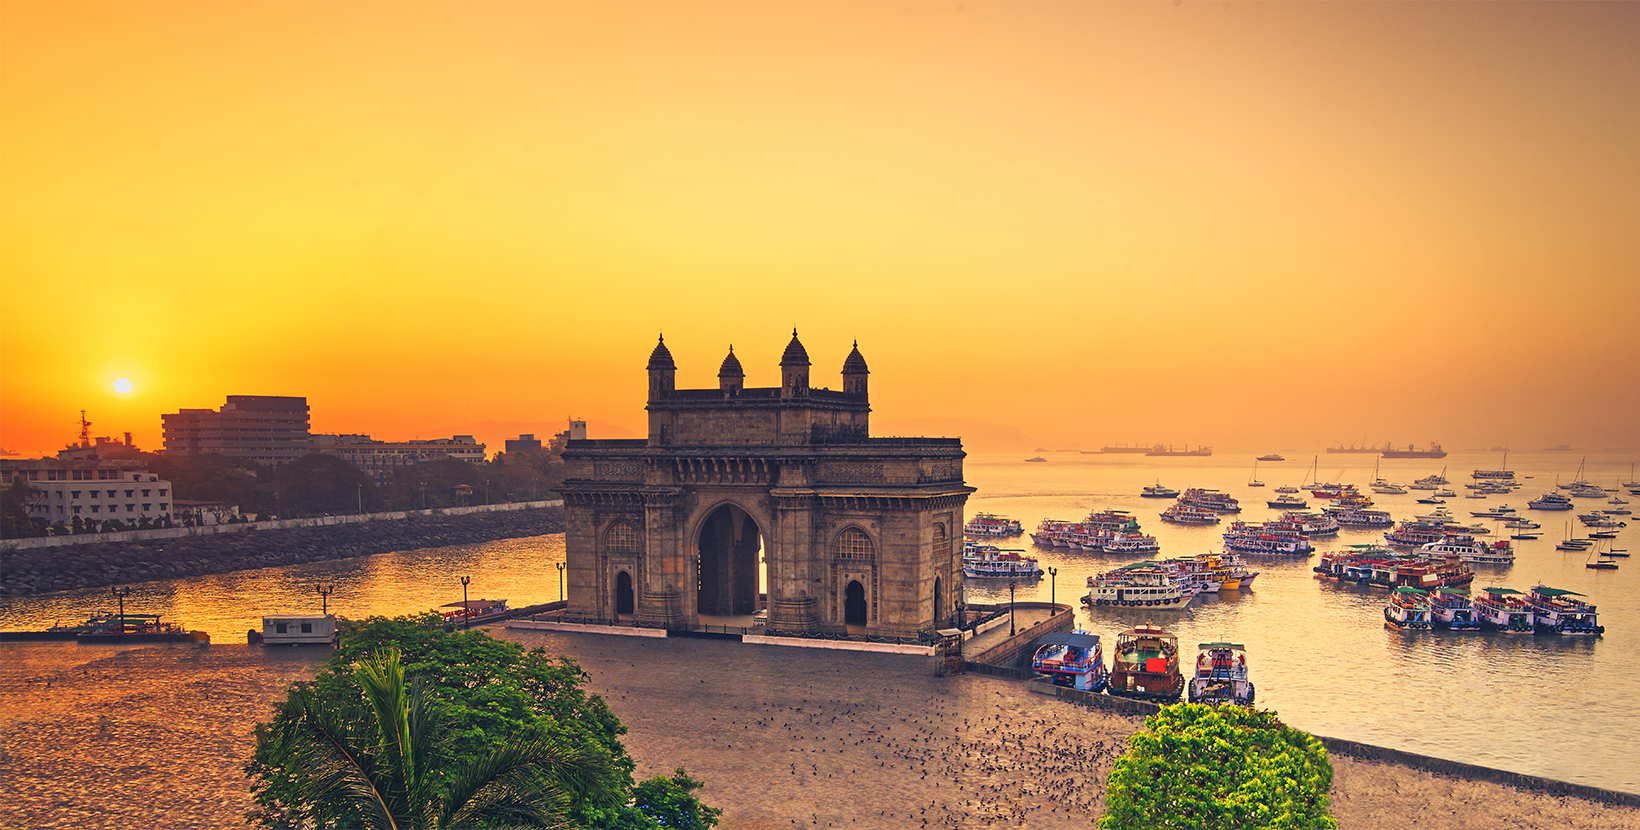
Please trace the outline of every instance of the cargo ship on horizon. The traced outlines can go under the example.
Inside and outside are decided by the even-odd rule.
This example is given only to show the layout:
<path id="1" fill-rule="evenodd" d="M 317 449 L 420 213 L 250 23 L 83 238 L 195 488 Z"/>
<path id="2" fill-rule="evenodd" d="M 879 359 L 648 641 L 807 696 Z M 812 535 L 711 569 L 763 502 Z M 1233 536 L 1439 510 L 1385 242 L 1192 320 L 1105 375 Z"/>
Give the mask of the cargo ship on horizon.
<path id="1" fill-rule="evenodd" d="M 1419 450 L 1413 445 L 1409 445 L 1405 450 L 1398 450 L 1387 448 L 1382 453 L 1382 458 L 1406 458 L 1423 459 L 1428 458 L 1432 459 L 1445 458 L 1447 454 L 1438 443 L 1432 442 L 1427 449 Z"/>

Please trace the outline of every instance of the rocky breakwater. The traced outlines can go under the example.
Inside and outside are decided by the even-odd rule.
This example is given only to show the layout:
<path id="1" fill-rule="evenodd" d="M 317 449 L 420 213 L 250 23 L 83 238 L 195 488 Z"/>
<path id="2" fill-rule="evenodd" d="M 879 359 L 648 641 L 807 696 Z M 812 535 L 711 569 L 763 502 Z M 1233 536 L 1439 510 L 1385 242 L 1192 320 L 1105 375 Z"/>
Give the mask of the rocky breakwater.
<path id="1" fill-rule="evenodd" d="M 274 530 L 251 527 L 240 533 L 118 543 L 111 542 L 20 550 L 0 550 L 0 596 L 17 596 L 324 561 L 433 547 L 527 537 L 564 532 L 562 508 L 545 508 L 462 515 L 411 515 L 403 519 L 366 521 L 362 523 Z"/>

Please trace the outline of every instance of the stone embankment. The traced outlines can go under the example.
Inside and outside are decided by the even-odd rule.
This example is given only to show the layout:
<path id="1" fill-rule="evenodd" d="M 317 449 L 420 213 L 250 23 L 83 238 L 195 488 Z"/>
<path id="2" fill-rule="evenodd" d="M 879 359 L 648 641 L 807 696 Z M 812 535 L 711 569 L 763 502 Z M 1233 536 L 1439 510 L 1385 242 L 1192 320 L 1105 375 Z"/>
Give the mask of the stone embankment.
<path id="1" fill-rule="evenodd" d="M 0 549 L 0 596 L 18 596 L 170 578 L 186 577 L 349 558 L 405 550 L 517 538 L 563 532 L 563 509 L 551 507 L 458 515 L 415 513 L 399 518 L 382 518 L 345 524 L 276 529 L 248 526 L 238 533 L 69 545 L 59 547 Z"/>

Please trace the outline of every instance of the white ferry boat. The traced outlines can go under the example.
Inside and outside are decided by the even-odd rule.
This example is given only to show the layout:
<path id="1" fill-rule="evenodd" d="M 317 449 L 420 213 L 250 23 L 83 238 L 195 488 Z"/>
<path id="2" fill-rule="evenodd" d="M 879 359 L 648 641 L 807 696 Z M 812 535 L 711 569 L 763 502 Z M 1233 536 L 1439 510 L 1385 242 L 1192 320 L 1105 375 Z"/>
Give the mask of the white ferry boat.
<path id="1" fill-rule="evenodd" d="M 1144 486 L 1141 496 L 1149 498 L 1176 498 L 1180 495 L 1179 491 L 1160 485 L 1158 481 L 1154 486 Z"/>
<path id="2" fill-rule="evenodd" d="M 1160 518 L 1166 522 L 1178 524 L 1216 524 L 1221 521 L 1219 514 L 1213 511 L 1182 502 L 1177 502 L 1160 514 Z"/>
<path id="3" fill-rule="evenodd" d="M 1024 556 L 1022 550 L 1004 550 L 991 546 L 981 546 L 971 553 L 965 549 L 963 557 L 963 571 L 966 576 L 974 578 L 998 577 L 1007 578 L 1039 578 L 1043 573 L 1037 559 Z"/>
<path id="4" fill-rule="evenodd" d="M 1456 553 L 1464 562 L 1475 563 L 1512 565 L 1515 558 L 1515 553 L 1508 540 L 1500 540 L 1490 545 L 1475 539 L 1471 534 L 1451 534 L 1436 542 L 1427 543 L 1421 546 L 1421 550 L 1436 554 Z"/>
<path id="5" fill-rule="evenodd" d="M 1089 593 L 1082 600 L 1090 606 L 1143 607 L 1149 609 L 1180 610 L 1187 606 L 1194 596 L 1193 592 L 1186 592 L 1183 582 L 1158 563 L 1140 562 L 1118 568 L 1102 574 L 1088 577 Z"/>
<path id="6" fill-rule="evenodd" d="M 1430 603 L 1428 592 L 1417 588 L 1402 586 L 1394 589 L 1391 595 L 1389 603 L 1384 610 L 1386 625 L 1399 629 L 1424 630 L 1431 628 Z"/>
<path id="7" fill-rule="evenodd" d="M 1555 493 L 1547 493 L 1542 496 L 1528 502 L 1529 508 L 1543 510 L 1572 510 L 1575 506 L 1568 497 Z"/>
<path id="8" fill-rule="evenodd" d="M 964 527 L 964 535 L 980 537 L 1000 537 L 1021 535 L 1023 531 L 1019 521 L 983 512 L 975 515 Z"/>
<path id="9" fill-rule="evenodd" d="M 1215 705 L 1228 703 L 1252 707 L 1257 692 L 1249 678 L 1244 645 L 1222 642 L 1200 643 L 1195 673 L 1187 689 L 1187 701 Z"/>

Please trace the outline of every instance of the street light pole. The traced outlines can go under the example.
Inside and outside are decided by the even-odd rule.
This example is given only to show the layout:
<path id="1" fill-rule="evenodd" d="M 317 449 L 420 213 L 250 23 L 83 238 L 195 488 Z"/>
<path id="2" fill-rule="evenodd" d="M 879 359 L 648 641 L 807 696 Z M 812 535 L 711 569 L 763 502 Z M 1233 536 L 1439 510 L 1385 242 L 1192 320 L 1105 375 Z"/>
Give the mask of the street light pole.
<path id="1" fill-rule="evenodd" d="M 1049 566 L 1047 570 L 1050 576 L 1050 604 L 1056 606 L 1056 592 L 1055 594 L 1056 584 L 1057 568 Z"/>
<path id="2" fill-rule="evenodd" d="M 118 598 L 119 604 L 119 608 L 118 627 L 117 634 L 123 636 L 126 629 L 126 623 L 124 611 L 124 600 L 130 593 L 130 587 L 115 587 L 111 589 L 111 593 Z"/>
<path id="3" fill-rule="evenodd" d="M 558 562 L 556 566 L 560 579 L 560 601 L 564 601 L 565 599 L 564 573 L 566 565 L 564 562 Z"/>
<path id="4" fill-rule="evenodd" d="M 468 586 L 470 582 L 470 577 L 461 575 L 460 580 L 463 587 L 463 630 L 468 629 L 470 622 L 470 607 L 468 604 Z"/>
<path id="5" fill-rule="evenodd" d="M 328 615 L 328 595 L 334 590 L 334 586 L 316 585 L 316 591 L 322 598 L 322 615 Z"/>
<path id="6" fill-rule="evenodd" d="M 1017 581 L 1010 581 L 1009 585 L 1010 593 L 1010 637 L 1014 636 L 1017 632 L 1015 621 L 1015 592 L 1017 585 Z"/>
<path id="7" fill-rule="evenodd" d="M 362 483 L 357 484 L 358 506 L 358 512 L 361 516 L 363 514 L 362 503 Z"/>

